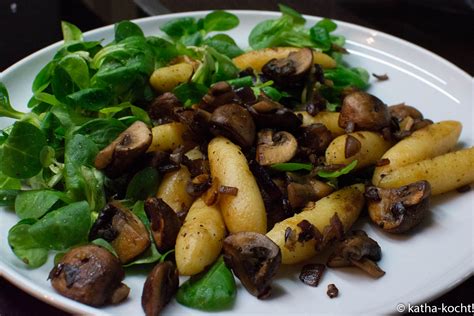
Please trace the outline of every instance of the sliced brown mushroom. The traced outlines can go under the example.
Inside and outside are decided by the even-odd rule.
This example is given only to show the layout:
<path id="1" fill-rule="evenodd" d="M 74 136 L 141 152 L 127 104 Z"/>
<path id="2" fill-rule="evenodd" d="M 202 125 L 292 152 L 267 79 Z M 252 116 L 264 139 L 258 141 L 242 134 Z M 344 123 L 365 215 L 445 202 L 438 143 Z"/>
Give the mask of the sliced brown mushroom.
<path id="1" fill-rule="evenodd" d="M 182 224 L 178 216 L 168 204 L 161 199 L 153 197 L 146 200 L 145 203 L 144 208 L 148 218 L 150 220 L 152 235 L 158 250 L 162 253 L 173 249 L 181 226 Z"/>
<path id="2" fill-rule="evenodd" d="M 74 248 L 67 252 L 60 261 L 52 270 L 49 276 L 53 288 L 62 295 L 85 304 L 93 306 L 99 306 L 109 303 L 118 303 L 124 300 L 128 296 L 129 288 L 121 282 L 124 278 L 125 274 L 120 261 L 111 253 L 107 250 L 99 246 L 93 245 L 86 245 Z"/>
<path id="3" fill-rule="evenodd" d="M 307 155 L 314 153 L 315 154 L 319 155 L 323 154 L 331 142 L 333 138 L 332 134 L 327 128 L 324 124 L 316 123 L 311 125 L 300 128 L 301 132 L 300 136 L 298 138 L 298 142 L 300 145 L 302 151 Z"/>
<path id="4" fill-rule="evenodd" d="M 390 126 L 391 118 L 387 106 L 378 98 L 372 95 L 362 91 L 358 91 L 350 94 L 344 98 L 339 117 L 339 126 L 346 129 L 347 132 L 352 132 L 355 130 L 364 130 L 379 131 Z"/>
<path id="5" fill-rule="evenodd" d="M 309 176 L 298 176 L 292 173 L 287 173 L 287 181 L 289 182 L 287 186 L 288 199 L 290 204 L 292 208 L 297 209 L 301 208 L 307 205 L 307 203 L 312 201 L 316 201 L 330 194 L 334 191 L 334 188 L 323 182 L 316 179 L 314 179 Z"/>
<path id="6" fill-rule="evenodd" d="M 343 240 L 337 244 L 335 249 L 328 259 L 327 266 L 332 268 L 341 267 L 356 266 L 375 278 L 380 278 L 386 273 L 379 268 L 375 262 L 379 261 L 381 258 L 381 249 L 377 242 L 369 237 L 364 231 L 359 230 L 354 231 Z"/>
<path id="7" fill-rule="evenodd" d="M 237 97 L 235 93 L 232 89 L 231 85 L 224 81 L 215 83 L 211 86 L 206 95 L 204 95 L 201 102 L 198 107 L 209 112 L 212 112 L 220 106 L 234 102 Z"/>
<path id="8" fill-rule="evenodd" d="M 250 169 L 253 174 L 258 185 L 263 199 L 267 216 L 267 227 L 269 231 L 277 223 L 293 215 L 291 208 L 288 201 L 283 192 L 275 182 L 274 182 L 266 168 L 257 163 L 254 159 L 249 164 Z"/>
<path id="9" fill-rule="evenodd" d="M 374 223 L 387 232 L 396 233 L 403 233 L 408 231 L 420 223 L 426 215 L 429 209 L 431 190 L 429 182 L 423 180 L 399 188 L 385 189 L 372 186 L 367 188 L 365 195 L 367 199 L 369 216 Z"/>
<path id="10" fill-rule="evenodd" d="M 252 117 L 249 112 L 238 104 L 227 104 L 217 108 L 212 114 L 210 122 L 211 126 L 211 132 L 215 135 L 221 135 L 229 139 L 244 148 L 252 146 L 255 140 L 256 130 L 255 124 Z"/>
<path id="11" fill-rule="evenodd" d="M 394 125 L 396 125 L 393 134 L 396 139 L 400 140 L 410 135 L 417 130 L 433 123 L 430 119 L 424 119 L 422 113 L 415 108 L 411 106 L 402 103 L 388 107 L 391 116 L 395 121 Z"/>
<path id="12" fill-rule="evenodd" d="M 114 201 L 106 205 L 101 211 L 96 221 L 93 225 L 88 236 L 90 241 L 100 238 L 104 239 L 110 243 L 116 252 L 119 258 L 122 263 L 128 263 L 146 250 L 150 245 L 150 239 L 148 231 L 140 219 L 118 201 Z"/>
<path id="13" fill-rule="evenodd" d="M 281 263 L 281 252 L 279 247 L 270 239 L 264 235 L 253 232 L 240 232 L 229 236 L 224 241 L 224 260 L 227 266 L 232 269 L 234 273 L 240 280 L 249 293 L 260 299 L 266 298 L 270 295 L 272 279 L 276 274 Z"/>
<path id="14" fill-rule="evenodd" d="M 270 113 L 283 108 L 283 105 L 268 98 L 264 97 L 260 97 L 258 102 L 254 104 L 251 106 L 256 112 L 261 113 Z"/>
<path id="15" fill-rule="evenodd" d="M 176 120 L 176 117 L 174 113 L 174 109 L 182 106 L 182 104 L 179 100 L 172 92 L 167 92 L 154 99 L 148 108 L 148 114 L 152 120 L 157 121 L 161 124 Z"/>
<path id="16" fill-rule="evenodd" d="M 211 185 L 211 178 L 209 174 L 202 174 L 195 177 L 189 182 L 188 183 L 186 187 L 186 192 L 190 195 L 194 197 L 198 197 L 208 190 Z"/>
<path id="17" fill-rule="evenodd" d="M 164 261 L 166 262 L 159 263 L 155 266 L 148 276 L 144 285 L 142 296 L 142 307 L 147 316 L 157 316 L 170 301 L 177 291 L 179 286 L 178 270 L 173 263 L 169 261 Z"/>
<path id="18" fill-rule="evenodd" d="M 262 67 L 262 73 L 268 78 L 275 81 L 279 86 L 292 86 L 300 84 L 301 82 L 309 72 L 313 64 L 313 53 L 311 49 L 307 48 L 303 48 L 298 51 L 290 53 L 287 58 L 276 59 L 272 59 Z"/>
<path id="19" fill-rule="evenodd" d="M 264 130 L 258 133 L 258 143 L 256 151 L 256 160 L 261 165 L 266 166 L 278 163 L 283 163 L 292 159 L 295 155 L 297 151 L 298 145 L 296 138 L 288 132 L 282 131 L 274 133 L 272 130 Z"/>
<path id="20" fill-rule="evenodd" d="M 302 125 L 302 117 L 296 114 L 291 110 L 287 108 L 283 107 L 271 112 L 259 112 L 253 107 L 248 107 L 249 111 L 254 119 L 256 125 L 258 129 L 267 128 L 283 129 L 290 131 L 294 131 Z M 262 104 L 261 107 L 265 107 Z"/>
<path id="21" fill-rule="evenodd" d="M 146 124 L 140 121 L 136 121 L 128 128 L 123 132 L 110 144 L 105 148 L 99 152 L 95 159 L 95 167 L 100 170 L 104 169 L 108 175 L 114 177 L 119 175 L 129 167 L 134 162 L 136 158 L 145 153 L 152 141 L 152 135 L 150 130 Z"/>

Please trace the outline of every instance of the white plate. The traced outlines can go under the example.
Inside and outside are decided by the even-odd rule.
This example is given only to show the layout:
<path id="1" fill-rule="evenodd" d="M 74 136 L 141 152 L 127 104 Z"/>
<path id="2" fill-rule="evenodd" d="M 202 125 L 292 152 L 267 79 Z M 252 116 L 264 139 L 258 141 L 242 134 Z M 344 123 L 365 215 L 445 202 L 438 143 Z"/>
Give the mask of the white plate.
<path id="1" fill-rule="evenodd" d="M 312 288 L 302 284 L 298 279 L 299 267 L 293 268 L 284 267 L 274 282 L 274 296 L 262 302 L 251 296 L 240 286 L 234 308 L 221 314 L 270 314 L 357 313 L 386 313 L 395 312 L 398 303 L 419 303 L 431 300 L 457 285 L 473 273 L 473 221 L 474 191 L 462 194 L 453 193 L 433 199 L 430 216 L 413 234 L 400 236 L 386 234 L 368 224 L 363 218 L 358 225 L 367 231 L 382 246 L 383 256 L 380 265 L 387 273 L 382 279 L 374 280 L 352 269 L 328 270 L 318 288 Z M 464 128 L 460 139 L 464 145 L 473 146 L 473 80 L 469 75 L 442 58 L 417 46 L 380 32 L 339 21 L 337 33 L 347 36 L 347 48 L 351 53 L 346 59 L 351 65 L 366 67 L 370 73 L 387 74 L 391 78 L 384 82 L 373 82 L 370 91 L 388 104 L 404 102 L 417 107 L 429 118 L 435 121 L 453 119 L 462 121 Z M 80 304 L 56 294 L 46 279 L 52 266 L 52 259 L 40 269 L 29 270 L 13 254 L 7 244 L 7 230 L 18 221 L 13 211 L 0 209 L 0 273 L 19 287 L 39 298 L 62 309 L 79 313 L 105 313 L 131 315 L 141 313 L 140 299 L 146 272 L 138 269 L 129 272 L 125 281 L 131 289 L 130 297 L 124 304 L 97 309 Z M 1 79 L 9 90 L 13 105 L 24 110 L 31 93 L 32 80 L 41 67 L 50 60 L 60 43 L 56 43 L 28 57 L 6 70 Z M 278 12 L 232 11 L 240 17 L 240 26 L 228 33 L 243 47 L 247 46 L 247 36 L 254 25 L 263 20 L 278 17 Z M 191 15 L 199 18 L 207 12 L 194 12 L 146 18 L 137 21 L 147 35 L 159 33 L 159 25 L 174 18 Z M 86 33 L 85 39 L 111 41 L 113 34 L 113 25 Z M 200 312 L 182 307 L 174 301 L 165 310 L 165 314 L 200 314 Z M 329 283 L 335 283 L 340 291 L 340 297 L 330 300 L 326 294 L 326 288 Z M 320 18 L 307 16 L 308 24 L 313 24 Z M 1 118 L 0 127 L 6 127 L 11 121 Z"/>

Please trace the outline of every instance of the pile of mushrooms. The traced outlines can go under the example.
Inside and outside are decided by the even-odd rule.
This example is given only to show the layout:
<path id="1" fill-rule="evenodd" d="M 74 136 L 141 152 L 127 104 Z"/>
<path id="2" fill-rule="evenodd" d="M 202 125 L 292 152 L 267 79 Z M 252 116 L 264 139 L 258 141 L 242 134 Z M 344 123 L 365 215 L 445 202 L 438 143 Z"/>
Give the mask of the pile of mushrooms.
<path id="1" fill-rule="evenodd" d="M 185 109 L 176 96 L 168 92 L 157 97 L 150 105 L 148 110 L 150 117 L 157 125 L 178 121 L 185 126 L 184 143 L 171 152 L 146 153 L 152 141 L 151 129 L 143 122 L 135 122 L 97 155 L 94 165 L 112 179 L 129 178 L 140 168 L 151 166 L 163 174 L 174 171 L 186 166 L 192 176 L 186 187 L 187 192 L 193 199 L 202 195 L 205 202 L 210 205 L 216 202 L 219 194 L 238 195 L 237 188 L 221 186 L 218 179 L 211 179 L 206 153 L 207 143 L 215 136 L 224 136 L 241 147 L 258 184 L 267 210 L 269 227 L 333 192 L 336 188 L 317 177 L 316 172 L 304 173 L 275 171 L 269 166 L 289 162 L 310 162 L 314 165 L 325 168 L 324 153 L 334 137 L 325 125 L 318 123 L 303 126 L 303 119 L 295 110 L 271 99 L 263 93 L 256 97 L 249 87 L 234 89 L 227 82 L 218 82 L 213 85 L 199 103 Z M 179 214 L 162 199 L 152 197 L 146 200 L 144 208 L 150 223 L 150 231 L 132 211 L 110 196 L 110 201 L 100 212 L 90 231 L 89 240 L 103 239 L 109 242 L 118 257 L 102 247 L 91 244 L 71 249 L 52 270 L 50 276 L 53 287 L 61 294 L 83 303 L 95 306 L 123 301 L 128 295 L 129 288 L 121 282 L 125 276 L 121 265 L 130 262 L 147 250 L 153 242 L 162 254 L 173 249 L 186 209 Z M 431 123 L 414 108 L 403 104 L 389 107 L 376 97 L 365 92 L 352 89 L 344 94 L 338 123 L 347 133 L 360 130 L 374 131 L 396 140 L 402 139 L 418 129 Z M 241 232 L 228 236 L 224 241 L 223 251 L 225 263 L 241 281 L 248 292 L 260 299 L 270 296 L 271 284 L 281 264 L 281 249 L 265 235 L 251 232 Z M 422 181 L 399 188 L 383 189 L 372 186 L 367 187 L 365 195 L 371 220 L 383 230 L 393 233 L 403 233 L 418 225 L 424 217 L 429 206 L 430 186 L 428 182 Z M 304 105 L 310 115 L 315 115 L 326 102 L 314 85 L 326 83 L 321 67 L 313 64 L 313 51 L 304 47 L 285 58 L 271 60 L 262 67 L 263 80 L 272 80 L 280 89 L 307 89 L 308 104 Z M 381 259 L 381 247 L 363 231 L 355 231 L 345 237 L 339 219 L 336 215 L 331 221 L 332 236 L 338 241 L 326 265 L 331 268 L 355 266 L 377 279 L 386 273 L 375 263 Z M 178 271 L 170 260 L 156 265 L 148 276 L 143 290 L 142 305 L 147 315 L 158 315 L 176 292 L 179 286 Z M 316 286 L 324 270 L 324 265 L 307 265 L 300 277 L 307 285 Z M 346 159 L 360 149 L 360 141 L 349 137 L 345 149 Z M 204 157 L 191 160 L 185 155 L 193 148 L 199 148 Z M 301 228 L 312 228 L 311 222 L 300 222 Z M 325 240 L 324 245 L 333 241 Z"/>

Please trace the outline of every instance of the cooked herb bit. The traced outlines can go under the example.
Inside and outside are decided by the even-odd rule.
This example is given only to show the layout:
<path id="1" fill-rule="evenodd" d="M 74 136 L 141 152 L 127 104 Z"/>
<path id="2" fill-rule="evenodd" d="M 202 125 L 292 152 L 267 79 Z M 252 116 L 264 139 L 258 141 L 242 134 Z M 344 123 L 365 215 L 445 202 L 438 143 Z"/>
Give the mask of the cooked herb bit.
<path id="1" fill-rule="evenodd" d="M 275 163 L 277 164 L 272 164 L 271 167 L 272 168 L 279 171 L 290 171 L 288 172 L 302 170 L 311 171 L 313 167 L 313 165 L 308 163 Z"/>
<path id="2" fill-rule="evenodd" d="M 337 297 L 339 293 L 339 291 L 337 287 L 333 284 L 330 284 L 328 285 L 327 294 L 331 299 Z"/>
<path id="3" fill-rule="evenodd" d="M 349 164 L 345 166 L 344 167 L 334 171 L 328 171 L 322 170 L 318 171 L 317 175 L 322 178 L 328 178 L 326 179 L 336 178 L 342 175 L 348 174 L 349 173 L 357 166 L 358 162 L 358 160 L 354 160 Z"/>
<path id="4" fill-rule="evenodd" d="M 299 278 L 302 282 L 308 285 L 313 287 L 317 287 L 325 270 L 325 265 L 323 264 L 308 264 L 303 266 L 300 273 Z"/>
<path id="5" fill-rule="evenodd" d="M 238 188 L 234 187 L 220 185 L 218 191 L 221 194 L 225 194 L 235 196 L 237 196 L 238 192 Z"/>
<path id="6" fill-rule="evenodd" d="M 379 81 L 384 81 L 389 80 L 389 78 L 387 74 L 378 75 L 374 73 L 371 74 Z"/>

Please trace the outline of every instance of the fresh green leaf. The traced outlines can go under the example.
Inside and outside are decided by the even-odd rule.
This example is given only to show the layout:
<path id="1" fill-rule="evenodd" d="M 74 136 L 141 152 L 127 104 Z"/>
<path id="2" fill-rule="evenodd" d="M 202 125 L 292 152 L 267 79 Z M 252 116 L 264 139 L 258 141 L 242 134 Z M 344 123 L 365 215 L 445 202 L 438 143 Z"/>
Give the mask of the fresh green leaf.
<path id="1" fill-rule="evenodd" d="M 115 256 L 118 257 L 117 253 L 116 252 L 112 245 L 107 241 L 105 239 L 100 238 L 93 240 L 91 243 L 99 246 L 104 248 L 110 252 Z"/>
<path id="2" fill-rule="evenodd" d="M 20 221 L 8 231 L 8 242 L 15 255 L 27 265 L 32 268 L 36 268 L 43 265 L 47 261 L 48 255 L 48 251 L 45 247 L 41 246 L 29 232 L 29 230 L 37 221 L 33 219 L 26 219 Z"/>
<path id="3" fill-rule="evenodd" d="M 139 200 L 134 203 L 131 209 L 134 214 L 135 215 L 144 223 L 147 228 L 150 228 L 150 223 L 148 218 L 145 212 L 144 207 L 144 202 L 143 200 Z"/>
<path id="4" fill-rule="evenodd" d="M 330 49 L 331 47 L 331 42 L 330 37 L 328 31 L 324 28 L 316 24 L 316 25 L 311 28 L 310 29 L 310 37 L 316 47 L 322 49 L 320 50 L 326 51 Z"/>
<path id="5" fill-rule="evenodd" d="M 318 176 L 322 178 L 326 178 L 330 179 L 332 178 L 336 178 L 342 175 L 348 174 L 350 172 L 357 166 L 358 162 L 358 160 L 355 160 L 351 162 L 351 163 L 340 169 L 335 171 L 330 171 L 332 172 L 322 170 L 318 172 Z"/>
<path id="6" fill-rule="evenodd" d="M 279 46 L 282 41 L 282 37 L 281 36 L 285 30 L 292 29 L 293 25 L 292 22 L 292 18 L 288 16 L 283 16 L 279 19 L 275 20 L 266 20 L 261 22 L 254 27 L 251 32 L 249 36 L 249 42 L 250 46 L 254 49 L 260 49 L 268 47 L 274 47 Z"/>
<path id="7" fill-rule="evenodd" d="M 164 66 L 173 58 L 179 55 L 178 49 L 176 45 L 162 38 L 154 36 L 151 36 L 146 39 L 154 54 L 155 62 L 157 68 Z"/>
<path id="8" fill-rule="evenodd" d="M 46 138 L 48 145 L 57 150 L 63 147 L 63 143 L 65 135 L 65 130 L 61 123 L 61 121 L 57 118 L 55 114 L 51 112 L 46 113 L 41 122 L 40 129 L 44 134 Z"/>
<path id="9" fill-rule="evenodd" d="M 271 165 L 271 168 L 276 169 L 274 170 L 289 172 L 294 171 L 298 171 L 302 170 L 311 171 L 313 167 L 312 164 L 308 163 L 279 163 Z"/>
<path id="10" fill-rule="evenodd" d="M 161 256 L 161 255 L 157 249 L 155 243 L 152 242 L 149 248 L 133 261 L 123 266 L 125 267 L 129 267 L 135 265 L 148 264 L 156 262 L 160 260 Z"/>
<path id="11" fill-rule="evenodd" d="M 201 33 L 197 32 L 196 33 L 183 35 L 180 39 L 180 43 L 185 46 L 199 46 L 201 45 L 203 41 L 203 37 Z"/>
<path id="12" fill-rule="evenodd" d="M 37 219 L 40 218 L 50 210 L 57 202 L 61 200 L 67 203 L 72 201 L 62 192 L 50 190 L 27 190 L 29 191 L 24 191 L 19 194 L 18 195 L 15 201 L 15 209 L 17 216 L 21 219 L 29 218 L 33 218 Z"/>
<path id="13" fill-rule="evenodd" d="M 134 23 L 130 21 L 122 21 L 120 22 L 115 24 L 114 28 L 115 38 L 115 42 L 120 42 L 126 38 L 133 36 L 145 37 L 144 36 L 144 34 L 140 27 Z"/>
<path id="14" fill-rule="evenodd" d="M 104 186 L 105 178 L 103 173 L 94 168 L 84 166 L 80 166 L 80 175 L 84 181 L 85 185 L 83 188 L 84 195 L 89 204 L 91 210 L 96 212 L 103 208 L 106 203 L 106 199 L 104 190 Z"/>
<path id="15" fill-rule="evenodd" d="M 364 69 L 360 68 L 348 68 L 341 66 L 331 69 L 325 69 L 324 74 L 325 78 L 333 81 L 335 88 L 341 89 L 345 87 L 352 86 L 356 87 L 360 89 L 366 89 L 368 86 L 369 76 L 368 72 Z"/>
<path id="16" fill-rule="evenodd" d="M 216 10 L 206 15 L 203 21 L 203 25 L 206 32 L 219 31 L 226 31 L 234 28 L 239 25 L 239 18 L 235 15 L 231 13 L 224 11 L 220 10 Z"/>
<path id="17" fill-rule="evenodd" d="M 337 28 L 337 24 L 330 19 L 326 18 L 323 18 L 323 19 L 317 22 L 316 25 L 317 26 L 324 28 L 328 33 L 332 32 Z"/>
<path id="18" fill-rule="evenodd" d="M 212 83 L 216 82 L 223 81 L 235 78 L 238 76 L 239 70 L 234 64 L 230 58 L 220 53 L 212 47 L 208 47 L 207 50 L 214 60 L 215 62 L 214 68 L 215 70 L 212 76 Z"/>
<path id="19" fill-rule="evenodd" d="M 21 189 L 21 181 L 18 179 L 9 177 L 0 172 L 0 189 L 6 189 L 17 190 Z"/>
<path id="20" fill-rule="evenodd" d="M 86 242 L 91 222 L 91 217 L 88 203 L 85 201 L 81 201 L 63 207 L 49 213 L 30 227 L 28 231 L 31 236 L 41 247 L 57 250 L 63 250 L 82 242 Z"/>
<path id="21" fill-rule="evenodd" d="M 327 102 L 326 105 L 326 110 L 330 112 L 336 112 L 337 110 L 340 106 L 339 104 L 335 103 Z"/>
<path id="22" fill-rule="evenodd" d="M 183 103 L 185 107 L 189 107 L 193 104 L 198 103 L 207 92 L 208 88 L 204 85 L 198 83 L 190 82 L 181 84 L 174 88 L 173 92 L 179 100 Z"/>
<path id="23" fill-rule="evenodd" d="M 10 189 L 0 189 L 0 206 L 6 206 L 10 207 L 14 206 L 15 200 L 17 196 L 21 191 L 20 190 Z"/>
<path id="24" fill-rule="evenodd" d="M 226 266 L 222 258 L 220 258 L 209 270 L 201 274 L 192 277 L 181 286 L 177 293 L 176 298 L 179 303 L 192 308 L 209 311 L 222 310 L 231 306 L 235 300 L 236 294 L 236 287 L 234 277 L 231 271 Z"/>
<path id="25" fill-rule="evenodd" d="M 64 41 L 67 42 L 78 41 L 82 41 L 83 39 L 82 33 L 80 29 L 76 26 L 68 22 L 62 20 L 61 25 Z"/>
<path id="26" fill-rule="evenodd" d="M 153 196 L 156 194 L 160 180 L 160 175 L 156 169 L 152 167 L 147 167 L 136 173 L 130 182 L 127 188 L 126 194 L 126 198 L 136 201 L 137 200 L 144 200 L 151 196 Z"/>
<path id="27" fill-rule="evenodd" d="M 305 24 L 306 20 L 305 19 L 300 13 L 293 9 L 287 6 L 282 4 L 278 4 L 280 12 L 283 14 L 288 16 L 292 18 L 295 24 Z"/>
<path id="28" fill-rule="evenodd" d="M 107 106 L 111 100 L 112 96 L 109 90 L 104 88 L 87 88 L 73 93 L 66 96 L 67 102 L 75 107 L 79 107 L 86 110 L 93 111 L 98 111 L 103 108 Z"/>
<path id="29" fill-rule="evenodd" d="M 135 106 L 129 102 L 124 102 L 118 105 L 106 108 L 100 109 L 100 113 L 104 114 L 109 117 L 113 116 L 119 113 L 123 114 L 122 112 L 128 110 L 133 116 L 149 125 L 151 125 L 151 120 L 147 112 L 141 108 Z"/>
<path id="30" fill-rule="evenodd" d="M 181 18 L 173 19 L 162 25 L 160 29 L 170 37 L 173 38 L 178 38 L 184 35 L 188 34 L 192 34 L 198 31 L 198 27 L 195 19 L 190 17 L 183 17 Z"/>
<path id="31" fill-rule="evenodd" d="M 55 106 L 61 106 L 61 102 L 53 95 L 48 93 L 43 92 L 39 92 L 34 95 L 35 99 L 40 102 Z"/>
<path id="32" fill-rule="evenodd" d="M 247 76 L 239 78 L 228 80 L 227 79 L 227 83 L 235 88 L 246 87 L 252 86 L 254 84 L 253 81 L 253 77 L 251 76 Z"/>
<path id="33" fill-rule="evenodd" d="M 9 136 L 1 148 L 0 154 L 1 168 L 1 172 L 10 177 L 20 179 L 29 178 L 39 173 L 42 168 L 40 157 L 41 151 L 46 144 L 46 140 L 44 134 L 35 126 L 29 123 L 21 121 L 17 121 L 14 125 L 12 130 Z"/>
<path id="34" fill-rule="evenodd" d="M 262 87 L 261 90 L 263 93 L 273 100 L 278 102 L 281 98 L 290 96 L 289 94 L 283 91 L 280 91 L 275 88 L 271 86 L 265 86 L 267 87 Z"/>
<path id="35" fill-rule="evenodd" d="M 49 86 L 54 70 L 57 64 L 57 60 L 52 60 L 41 69 L 41 70 L 36 76 L 33 82 L 32 86 L 32 90 L 34 94 L 41 92 L 47 87 Z"/>
<path id="36" fill-rule="evenodd" d="M 80 89 L 84 89 L 89 87 L 90 83 L 90 77 L 88 63 L 83 57 L 78 54 L 70 54 L 60 60 L 57 66 L 65 70 L 74 84 Z"/>
<path id="37" fill-rule="evenodd" d="M 336 45 L 342 47 L 345 45 L 345 37 L 341 35 L 330 35 L 331 42 Z"/>
<path id="38" fill-rule="evenodd" d="M 227 42 L 229 41 L 224 41 L 212 38 L 211 39 L 207 39 L 204 43 L 209 46 L 213 48 L 220 53 L 230 58 L 233 58 L 238 56 L 244 53 L 244 52 L 241 48 L 234 44 Z"/>
<path id="39" fill-rule="evenodd" d="M 216 34 L 209 38 L 209 40 L 213 40 L 225 42 L 233 45 L 237 46 L 237 44 L 234 40 L 233 38 L 228 35 L 223 33 L 218 33 L 220 34 Z"/>
<path id="40" fill-rule="evenodd" d="M 76 130 L 75 130 L 74 134 L 81 134 L 86 136 L 97 145 L 99 150 L 104 148 L 117 138 L 119 134 L 125 130 L 128 127 L 120 121 L 116 119 L 112 118 L 102 119 L 100 118 L 91 120 L 81 126 Z"/>
<path id="41" fill-rule="evenodd" d="M 88 189 L 89 185 L 84 177 L 85 168 L 93 165 L 93 162 L 99 150 L 92 140 L 85 136 L 80 134 L 76 134 L 66 143 L 64 160 L 65 162 L 64 168 L 65 174 L 64 173 L 66 188 L 73 200 L 81 200 L 86 199 L 86 194 L 89 190 Z"/>
<path id="42" fill-rule="evenodd" d="M 9 117 L 15 119 L 21 119 L 25 114 L 14 109 L 11 105 L 8 92 L 6 87 L 0 80 L 0 117 Z"/>

